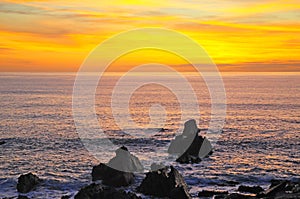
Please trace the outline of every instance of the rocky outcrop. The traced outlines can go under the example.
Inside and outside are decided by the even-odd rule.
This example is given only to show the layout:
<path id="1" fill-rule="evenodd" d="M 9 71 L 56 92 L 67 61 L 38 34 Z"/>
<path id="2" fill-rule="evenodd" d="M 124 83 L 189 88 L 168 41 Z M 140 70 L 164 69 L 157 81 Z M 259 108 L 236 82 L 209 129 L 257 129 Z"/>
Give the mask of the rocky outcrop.
<path id="1" fill-rule="evenodd" d="M 109 161 L 109 163 L 105 164 L 101 163 L 98 165 L 93 167 L 92 174 L 92 181 L 101 180 L 103 184 L 116 187 L 127 186 L 134 182 L 134 176 L 133 172 L 139 172 L 143 171 L 143 167 L 138 158 L 129 153 L 129 152 L 126 147 L 122 147 L 116 150 L 116 156 Z"/>
<path id="2" fill-rule="evenodd" d="M 167 151 L 171 154 L 179 154 L 179 158 L 176 161 L 180 163 L 197 163 L 201 161 L 201 158 L 203 158 L 212 153 L 212 148 L 211 144 L 208 139 L 203 137 L 200 135 L 198 135 L 200 131 L 197 126 L 195 120 L 188 120 L 184 125 L 184 129 L 182 134 L 175 137 L 175 139 L 171 141 L 171 143 Z"/>
<path id="3" fill-rule="evenodd" d="M 41 180 L 35 175 L 31 173 L 27 173 L 29 174 L 21 175 L 18 179 L 17 188 L 18 192 L 23 193 L 27 193 L 31 191 L 33 189 L 39 184 Z"/>
<path id="4" fill-rule="evenodd" d="M 75 195 L 74 199 L 142 199 L 135 194 L 130 192 L 126 192 L 122 190 L 116 190 L 115 188 L 109 187 L 105 187 L 99 184 L 97 184 L 93 183 L 93 184 L 87 186 L 83 188 Z"/>
<path id="5" fill-rule="evenodd" d="M 184 199 L 187 198 L 187 199 L 191 198 L 190 194 L 188 192 L 188 188 L 182 176 L 175 168 L 171 166 L 169 172 L 168 168 L 164 168 L 156 171 L 152 171 L 147 173 L 145 178 L 142 182 L 140 186 L 138 187 L 138 191 L 147 195 L 150 195 L 158 197 L 180 198 Z"/>

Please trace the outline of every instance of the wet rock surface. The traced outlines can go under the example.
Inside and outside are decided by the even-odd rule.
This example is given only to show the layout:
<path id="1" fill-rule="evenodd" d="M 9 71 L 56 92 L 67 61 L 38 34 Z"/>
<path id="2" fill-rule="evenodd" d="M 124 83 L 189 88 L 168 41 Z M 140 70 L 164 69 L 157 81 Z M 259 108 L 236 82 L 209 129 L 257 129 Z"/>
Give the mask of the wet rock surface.
<path id="1" fill-rule="evenodd" d="M 75 196 L 74 199 L 142 199 L 135 194 L 130 192 L 126 192 L 122 190 L 116 190 L 115 188 L 109 187 L 105 187 L 99 184 L 92 183 L 94 184 L 92 184 L 82 188 Z"/>
<path id="2" fill-rule="evenodd" d="M 17 191 L 21 193 L 27 193 L 34 189 L 41 181 L 37 176 L 31 173 L 29 173 L 27 174 L 21 175 L 18 179 L 17 187 Z"/>
<path id="3" fill-rule="evenodd" d="M 188 120 L 184 125 L 184 129 L 182 134 L 175 137 L 175 139 L 171 141 L 171 143 L 168 149 L 168 153 L 173 154 L 179 154 L 179 156 L 176 161 L 183 164 L 186 163 L 198 163 L 202 160 L 201 159 L 212 153 L 212 148 L 211 144 L 208 139 L 203 137 L 200 135 L 198 135 L 200 131 L 197 126 L 195 120 Z"/>
<path id="4" fill-rule="evenodd" d="M 235 193 L 225 194 L 214 194 L 214 191 L 208 192 L 205 191 L 199 192 L 199 197 L 213 197 L 214 195 L 214 199 L 260 199 L 258 198 L 265 199 L 299 199 L 300 197 L 300 182 L 299 180 L 295 182 L 296 181 L 276 180 L 272 180 L 269 188 L 265 190 L 258 186 L 251 187 L 242 185 L 238 187 L 238 191 L 251 193 L 252 191 L 252 194 Z M 256 192 L 258 193 L 253 193 Z"/>
<path id="5" fill-rule="evenodd" d="M 218 195 L 227 195 L 228 193 L 228 191 L 222 191 L 206 190 L 202 190 L 202 191 L 198 193 L 198 197 L 212 197 Z"/>
<path id="6" fill-rule="evenodd" d="M 182 176 L 175 168 L 171 166 L 169 171 L 168 172 L 168 168 L 161 169 L 156 171 L 152 171 L 147 173 L 145 178 L 140 185 L 137 190 L 142 193 L 148 195 L 150 195 L 158 197 L 163 197 L 178 198 L 179 195 L 182 198 L 191 198 L 190 194 L 188 192 L 188 188 Z"/>
<path id="7" fill-rule="evenodd" d="M 124 146 L 116 150 L 116 156 L 110 160 L 107 164 L 100 163 L 99 165 L 93 167 L 92 174 L 92 181 L 101 180 L 103 184 L 116 187 L 127 186 L 133 183 L 134 181 L 134 176 L 133 172 L 139 172 L 143 171 L 143 167 L 138 158 L 129 153 L 128 149 Z"/>

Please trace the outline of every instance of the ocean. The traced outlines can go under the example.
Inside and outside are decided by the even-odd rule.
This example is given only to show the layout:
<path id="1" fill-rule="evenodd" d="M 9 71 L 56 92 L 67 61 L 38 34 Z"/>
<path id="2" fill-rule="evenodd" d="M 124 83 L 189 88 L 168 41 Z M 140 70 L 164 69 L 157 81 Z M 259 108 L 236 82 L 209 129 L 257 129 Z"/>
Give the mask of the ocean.
<path id="1" fill-rule="evenodd" d="M 114 87 L 120 76 L 113 74 L 105 76 L 100 81 L 95 94 L 95 105 L 96 115 L 104 135 L 112 139 L 116 148 L 124 145 L 148 167 L 154 161 L 161 161 L 165 164 L 175 166 L 184 177 L 190 189 L 190 193 L 195 197 L 201 189 L 228 190 L 236 190 L 238 184 L 268 186 L 271 179 L 283 179 L 300 178 L 300 73 L 224 73 L 222 77 L 226 94 L 226 118 L 223 131 L 217 139 L 211 156 L 205 158 L 198 164 L 178 164 L 164 152 L 174 136 L 182 131 L 183 121 L 181 117 L 183 103 L 189 108 L 191 99 L 185 89 L 177 91 L 186 96 L 183 101 L 179 101 L 171 90 L 159 84 L 141 85 L 130 97 L 130 102 L 120 100 L 115 103 L 123 104 L 127 103 L 129 108 L 125 110 L 117 106 L 112 112 L 112 96 Z M 74 195 L 82 187 L 91 183 L 91 175 L 92 167 L 102 162 L 106 162 L 115 155 L 110 151 L 98 151 L 96 156 L 87 150 L 81 140 L 75 125 L 72 107 L 72 98 L 74 82 L 76 77 L 76 73 L 0 73 L 0 140 L 5 142 L 0 148 L 0 198 L 18 196 L 16 186 L 18 177 L 22 174 L 33 172 L 43 179 L 42 184 L 35 190 L 25 195 L 32 198 L 59 198 L 64 195 Z M 204 81 L 199 77 L 189 74 L 187 78 L 193 88 L 198 101 L 199 110 L 190 108 L 184 113 L 196 120 L 203 135 L 209 135 L 208 128 L 211 115 L 211 100 L 208 88 Z M 133 136 L 125 132 L 120 127 L 126 126 L 126 115 L 129 112 L 137 127 L 132 132 L 139 131 Z M 156 76 L 176 86 L 178 82 L 171 76 L 165 75 Z M 134 85 L 142 75 L 136 75 L 120 86 Z M 136 183 L 125 189 L 134 190 L 143 178 L 143 174 L 137 174 Z M 114 111 L 118 114 L 119 122 L 114 121 Z M 164 128 L 164 132 L 159 132 L 160 128 Z M 164 109 L 164 113 L 159 112 Z"/>

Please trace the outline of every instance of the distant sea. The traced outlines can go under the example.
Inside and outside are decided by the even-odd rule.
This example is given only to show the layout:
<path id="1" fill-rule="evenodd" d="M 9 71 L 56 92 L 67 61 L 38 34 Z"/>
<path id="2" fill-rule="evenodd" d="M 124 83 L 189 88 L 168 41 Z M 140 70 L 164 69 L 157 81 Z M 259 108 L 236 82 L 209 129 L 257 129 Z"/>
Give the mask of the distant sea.
<path id="1" fill-rule="evenodd" d="M 266 187 L 271 179 L 278 178 L 300 178 L 300 73 L 224 73 L 223 78 L 227 99 L 227 111 L 226 122 L 222 133 L 214 147 L 214 152 L 210 157 L 203 159 L 201 163 L 192 165 L 181 165 L 172 161 L 164 163 L 174 166 L 182 173 L 194 197 L 202 189 L 232 190 L 236 189 L 236 184 L 255 185 Z M 16 186 L 19 175 L 30 172 L 34 173 L 44 180 L 40 187 L 26 195 L 32 198 L 59 198 L 63 195 L 73 195 L 83 186 L 91 183 L 91 174 L 92 166 L 109 160 L 112 156 L 103 151 L 103 160 L 98 160 L 85 149 L 76 131 L 72 114 L 72 96 L 74 81 L 77 74 L 69 73 L 0 73 L 0 140 L 5 142 L 0 148 L 0 198 L 17 196 Z M 96 110 L 100 125 L 110 137 L 116 140 L 116 144 L 127 146 L 132 153 L 147 163 L 151 163 L 151 155 L 159 156 L 163 154 L 156 154 L 159 148 L 165 148 L 182 127 L 179 104 L 174 94 L 162 86 L 154 84 L 142 87 L 132 95 L 130 103 L 130 114 L 141 130 L 149 123 L 149 108 L 154 104 L 161 104 L 166 110 L 166 123 L 162 126 L 151 126 L 158 129 L 165 128 L 165 132 L 158 132 L 151 137 L 151 142 L 144 139 L 131 139 L 122 133 L 114 121 L 110 107 L 112 90 L 119 77 L 116 73 L 102 78 L 99 84 L 96 94 Z M 187 78 L 191 83 L 198 98 L 200 109 L 191 114 L 199 114 L 196 120 L 204 135 L 210 119 L 210 96 L 205 83 L 201 78 L 189 74 Z M 143 175 L 139 174 L 134 185 L 128 188 L 132 190 L 141 182 Z M 157 78 L 165 78 L 170 82 L 176 84 L 172 77 L 165 75 Z M 134 83 L 134 77 L 129 83 Z M 135 78 L 141 78 L 140 74 Z"/>

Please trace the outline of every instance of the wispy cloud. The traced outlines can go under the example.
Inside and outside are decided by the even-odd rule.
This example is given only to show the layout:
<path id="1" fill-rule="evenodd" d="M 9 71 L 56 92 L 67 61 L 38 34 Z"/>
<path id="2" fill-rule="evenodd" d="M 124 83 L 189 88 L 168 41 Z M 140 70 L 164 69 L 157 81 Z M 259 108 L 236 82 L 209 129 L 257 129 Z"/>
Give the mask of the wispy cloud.
<path id="1" fill-rule="evenodd" d="M 164 1 L 148 0 L 104 0 L 100 1 L 88 0 L 84 1 L 74 0 L 63 2 L 56 0 L 5 0 L 0 3 L 0 25 L 1 45 L 0 50 L 2 54 L 0 58 L 2 71 L 23 69 L 27 65 L 26 69 L 36 69 L 44 66 L 41 70 L 58 70 L 58 65 L 63 66 L 65 70 L 75 71 L 88 53 L 96 45 L 113 34 L 133 28 L 148 27 L 161 27 L 174 29 L 190 36 L 203 46 L 222 70 L 250 70 L 259 71 L 264 69 L 271 70 L 273 65 L 275 71 L 279 66 L 284 70 L 299 70 L 298 59 L 300 52 L 300 42 L 298 38 L 300 34 L 300 3 L 296 0 L 246 0 L 237 2 L 232 0 L 168 0 Z M 180 65 L 180 63 L 172 63 L 172 59 L 168 59 L 170 65 Z"/>

